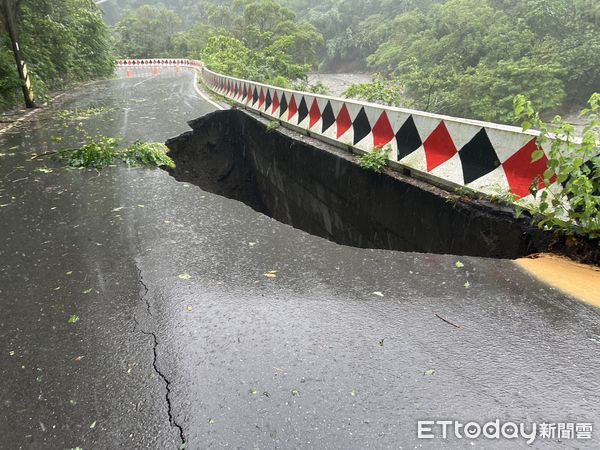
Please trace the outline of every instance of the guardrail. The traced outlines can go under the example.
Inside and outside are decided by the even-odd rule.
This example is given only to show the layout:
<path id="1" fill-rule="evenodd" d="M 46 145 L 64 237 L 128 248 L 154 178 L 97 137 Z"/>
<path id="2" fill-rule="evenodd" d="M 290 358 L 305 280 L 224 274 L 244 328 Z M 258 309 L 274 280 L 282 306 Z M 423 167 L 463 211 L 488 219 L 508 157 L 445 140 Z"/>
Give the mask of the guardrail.
<path id="1" fill-rule="evenodd" d="M 547 148 L 543 158 L 533 163 L 531 156 L 538 146 L 536 131 L 523 132 L 520 128 L 393 107 L 290 90 L 218 74 L 205 68 L 200 60 L 164 59 L 129 59 L 117 61 L 117 66 L 128 67 L 176 66 L 193 68 L 201 72 L 203 80 L 211 90 L 243 107 L 329 143 L 361 152 L 370 152 L 376 149 L 389 148 L 391 167 L 408 169 L 414 174 L 451 188 L 465 187 L 491 196 L 511 192 L 519 197 L 533 200 L 529 190 L 534 181 L 542 179 L 547 166 Z M 540 182 L 538 189 L 545 188 Z"/>
<path id="2" fill-rule="evenodd" d="M 144 67 L 167 66 L 173 66 L 190 67 L 202 70 L 203 66 L 202 61 L 195 60 L 171 58 L 149 58 L 147 59 L 125 59 L 116 61 L 116 65 L 119 67 Z"/>
<path id="3" fill-rule="evenodd" d="M 390 148 L 390 163 L 415 171 L 439 184 L 454 188 L 458 186 L 465 187 L 490 195 L 496 195 L 511 192 L 519 197 L 533 199 L 528 189 L 537 180 L 542 180 L 547 166 L 547 149 L 544 157 L 532 164 L 532 154 L 537 148 L 537 133 L 533 131 L 523 132 L 520 128 L 356 101 L 295 91 L 221 75 L 204 68 L 202 72 L 204 81 L 216 93 L 274 120 L 301 130 L 316 138 L 369 153 L 375 149 Z"/>

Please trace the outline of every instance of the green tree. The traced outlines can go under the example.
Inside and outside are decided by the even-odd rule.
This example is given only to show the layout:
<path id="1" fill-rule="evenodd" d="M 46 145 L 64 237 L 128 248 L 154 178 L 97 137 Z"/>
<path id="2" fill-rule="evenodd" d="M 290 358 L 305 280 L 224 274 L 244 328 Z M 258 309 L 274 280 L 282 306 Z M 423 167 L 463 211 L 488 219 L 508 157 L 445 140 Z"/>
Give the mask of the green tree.
<path id="1" fill-rule="evenodd" d="M 294 80 L 306 78 L 310 69 L 309 65 L 294 64 L 288 51 L 293 44 L 293 38 L 289 37 L 280 38 L 267 47 L 257 51 L 246 47 L 242 41 L 230 36 L 212 36 L 202 52 L 202 58 L 207 67 L 214 71 L 232 76 L 285 87 L 289 87 Z"/>
<path id="2" fill-rule="evenodd" d="M 231 6 L 213 5 L 207 12 L 206 22 L 199 23 L 189 30 L 179 33 L 172 38 L 173 50 L 178 56 L 185 55 L 202 58 L 206 65 L 211 69 L 224 74 L 276 85 L 290 87 L 297 81 L 305 82 L 311 69 L 318 64 L 319 49 L 324 43 L 323 36 L 310 24 L 305 22 L 297 23 L 295 13 L 273 0 L 235 0 Z"/>
<path id="3" fill-rule="evenodd" d="M 392 104 L 403 100 L 416 108 L 441 113 L 478 119 L 506 122 L 512 121 L 512 98 L 519 93 L 526 93 L 534 99 L 542 111 L 554 110 L 562 105 L 566 98 L 565 85 L 569 71 L 563 66 L 567 53 L 557 54 L 549 40 L 541 41 L 528 23 L 529 15 L 517 20 L 497 5 L 503 0 L 450 0 L 443 4 L 435 4 L 428 11 L 414 10 L 399 15 L 390 24 L 391 38 L 382 43 L 368 59 L 369 65 L 387 75 L 402 87 L 402 96 L 392 95 Z M 390 84 L 379 81 L 358 90 L 350 90 L 349 94 L 366 94 L 373 98 L 389 98 Z M 579 65 L 585 73 L 593 73 L 582 60 Z M 544 2 L 548 0 L 530 0 Z"/>
<path id="4" fill-rule="evenodd" d="M 31 108 L 35 107 L 34 94 L 33 89 L 26 64 L 24 60 L 19 42 L 17 28 L 17 14 L 22 0 L 0 0 L 0 21 L 4 29 L 8 34 L 12 47 L 18 73 L 23 92 L 24 99 L 26 107 Z"/>
<path id="5" fill-rule="evenodd" d="M 251 58 L 252 52 L 240 41 L 234 37 L 226 36 L 214 36 L 209 39 L 207 44 L 202 51 L 202 58 L 207 67 L 217 72 L 240 78 L 248 78 L 252 75 Z"/>
<path id="6" fill-rule="evenodd" d="M 31 84 L 35 88 L 38 98 L 43 98 L 48 90 L 63 88 L 71 83 L 94 78 L 108 76 L 114 72 L 114 65 L 111 50 L 112 45 L 108 28 L 102 18 L 101 10 L 89 0 L 21 0 L 16 15 L 16 22 L 23 59 L 27 60 Z M 11 48 L 8 33 L 0 33 L 0 73 L 2 77 L 0 84 L 0 103 L 3 108 L 13 107 L 16 98 L 15 89 L 21 86 L 15 64 L 8 65 L 7 51 Z"/>
<path id="7" fill-rule="evenodd" d="M 231 34 L 226 29 L 214 27 L 205 23 L 199 22 L 189 30 L 184 32 L 179 32 L 172 37 L 172 46 L 174 56 L 183 57 L 187 57 L 193 59 L 200 59 L 202 50 L 206 47 L 210 38 L 214 36 L 226 36 Z"/>
<path id="8" fill-rule="evenodd" d="M 16 105 L 22 95 L 20 82 L 15 64 L 15 59 L 12 50 L 10 50 L 11 44 L 7 36 L 3 36 L 0 42 L 0 110 L 6 110 Z"/>
<path id="9" fill-rule="evenodd" d="M 491 0 L 491 3 L 511 15 L 522 18 L 541 44 L 539 52 L 545 61 L 557 62 L 567 70 L 562 78 L 565 83 L 568 105 L 582 105 L 600 85 L 600 73 L 597 69 L 600 65 L 600 2 L 593 0 L 524 0 L 517 2 L 509 0 Z"/>
<path id="10" fill-rule="evenodd" d="M 348 98 L 352 98 L 364 100 L 369 102 L 393 106 L 407 106 L 408 101 L 403 94 L 403 89 L 401 81 L 397 78 L 387 79 L 380 74 L 376 74 L 372 82 L 368 83 L 354 85 L 347 89 L 343 95 Z"/>
<path id="11" fill-rule="evenodd" d="M 456 87 L 449 92 L 447 104 L 452 105 L 452 109 L 468 116 L 494 122 L 510 123 L 514 121 L 514 115 L 512 108 L 515 92 L 523 92 L 530 98 L 535 98 L 540 110 L 545 111 L 554 110 L 561 106 L 566 96 L 561 78 L 566 71 L 559 65 L 542 64 L 528 58 L 524 58 L 516 61 L 508 60 L 502 60 L 491 66 L 485 63 L 480 63 L 477 67 L 469 69 L 461 76 L 456 79 Z"/>
<path id="12" fill-rule="evenodd" d="M 174 48 L 174 36 L 181 28 L 182 23 L 180 17 L 174 12 L 163 7 L 145 5 L 133 10 L 126 10 L 122 18 L 115 28 L 117 39 L 116 49 L 119 56 L 123 57 L 138 58 L 167 57 L 171 55 Z"/>

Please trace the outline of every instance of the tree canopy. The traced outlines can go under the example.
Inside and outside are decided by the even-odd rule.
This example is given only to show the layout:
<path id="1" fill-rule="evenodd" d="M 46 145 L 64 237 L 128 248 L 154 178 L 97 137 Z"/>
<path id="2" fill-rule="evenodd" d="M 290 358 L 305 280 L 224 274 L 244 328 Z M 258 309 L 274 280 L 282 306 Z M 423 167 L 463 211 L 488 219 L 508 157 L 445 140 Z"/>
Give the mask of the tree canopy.
<path id="1" fill-rule="evenodd" d="M 163 7 L 145 5 L 133 10 L 126 10 L 121 21 L 114 27 L 117 38 L 116 48 L 117 56 L 135 58 L 166 57 L 173 53 L 174 47 L 173 38 L 175 34 L 181 30 L 182 22 L 180 17 L 174 12 Z"/>
<path id="2" fill-rule="evenodd" d="M 394 17 L 386 16 L 370 17 L 362 21 L 346 36 L 345 45 L 356 55 L 364 56 L 367 67 L 384 75 L 384 79 L 370 85 L 353 88 L 348 94 L 369 98 L 387 98 L 392 84 L 397 86 L 391 103 L 447 114 L 494 121 L 508 122 L 512 121 L 512 98 L 521 92 L 531 98 L 542 111 L 568 110 L 571 106 L 583 104 L 600 85 L 600 40 L 599 15 L 592 14 L 590 3 L 585 0 L 449 0 L 444 2 L 405 2 L 413 5 Z"/>
<path id="3" fill-rule="evenodd" d="M 43 98 L 50 90 L 62 88 L 71 83 L 111 75 L 114 69 L 110 32 L 102 17 L 101 11 L 89 0 L 21 0 L 17 16 L 17 23 L 20 39 L 20 47 L 27 62 L 37 96 Z M 12 107 L 20 102 L 20 84 L 14 59 L 11 53 L 10 41 L 6 32 L 1 32 L 0 37 L 0 108 L 4 109 Z"/>

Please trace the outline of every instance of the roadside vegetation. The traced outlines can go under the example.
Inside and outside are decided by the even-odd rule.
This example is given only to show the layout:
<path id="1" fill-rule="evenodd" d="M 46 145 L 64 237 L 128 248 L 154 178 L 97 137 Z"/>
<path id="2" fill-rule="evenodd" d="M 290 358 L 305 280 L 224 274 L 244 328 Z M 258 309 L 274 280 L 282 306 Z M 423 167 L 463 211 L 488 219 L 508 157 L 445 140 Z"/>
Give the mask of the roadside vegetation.
<path id="1" fill-rule="evenodd" d="M 569 235 L 579 235 L 595 239 L 600 237 L 600 94 L 596 93 L 589 100 L 589 107 L 583 110 L 581 114 L 586 123 L 581 140 L 576 138 L 574 127 L 557 115 L 549 125 L 543 121 L 531 101 L 524 96 L 516 97 L 514 103 L 515 114 L 522 120 L 524 129 L 537 128 L 542 132 L 537 142 L 548 147 L 548 167 L 541 179 L 535 181 L 530 188 L 530 192 L 537 201 L 525 203 L 521 201 L 517 202 L 518 214 L 527 213 L 540 228 L 557 231 Z M 545 157 L 544 151 L 539 147 L 532 155 L 532 162 L 538 161 Z M 549 185 L 548 189 L 539 189 Z"/>
<path id="2" fill-rule="evenodd" d="M 381 173 L 387 167 L 389 163 L 389 158 L 391 150 L 390 148 L 375 148 L 371 151 L 358 156 L 357 160 L 360 167 L 364 169 L 372 171 L 377 173 Z"/>
<path id="3" fill-rule="evenodd" d="M 19 46 L 27 65 L 37 103 L 44 102 L 52 91 L 63 89 L 75 83 L 92 79 L 111 76 L 114 71 L 111 36 L 109 28 L 103 20 L 102 11 L 89 0 L 0 0 L 0 6 L 10 2 L 16 7 L 16 21 L 19 40 Z M 3 9 L 0 9 L 0 16 L 2 24 L 0 28 L 0 110 L 5 110 L 20 106 L 23 102 L 23 95 L 10 40 L 6 28 L 6 18 Z"/>

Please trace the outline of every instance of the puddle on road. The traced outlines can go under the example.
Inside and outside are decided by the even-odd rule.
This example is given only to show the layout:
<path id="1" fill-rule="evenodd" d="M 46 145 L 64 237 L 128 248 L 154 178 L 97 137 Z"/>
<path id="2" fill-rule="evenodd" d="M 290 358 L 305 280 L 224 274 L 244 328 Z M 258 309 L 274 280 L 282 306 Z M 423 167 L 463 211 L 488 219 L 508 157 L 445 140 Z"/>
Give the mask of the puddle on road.
<path id="1" fill-rule="evenodd" d="M 577 263 L 569 259 L 549 254 L 543 254 L 530 258 L 523 258 L 516 261 L 516 264 L 533 275 L 540 280 L 570 295 L 596 307 L 600 307 L 600 268 Z"/>

